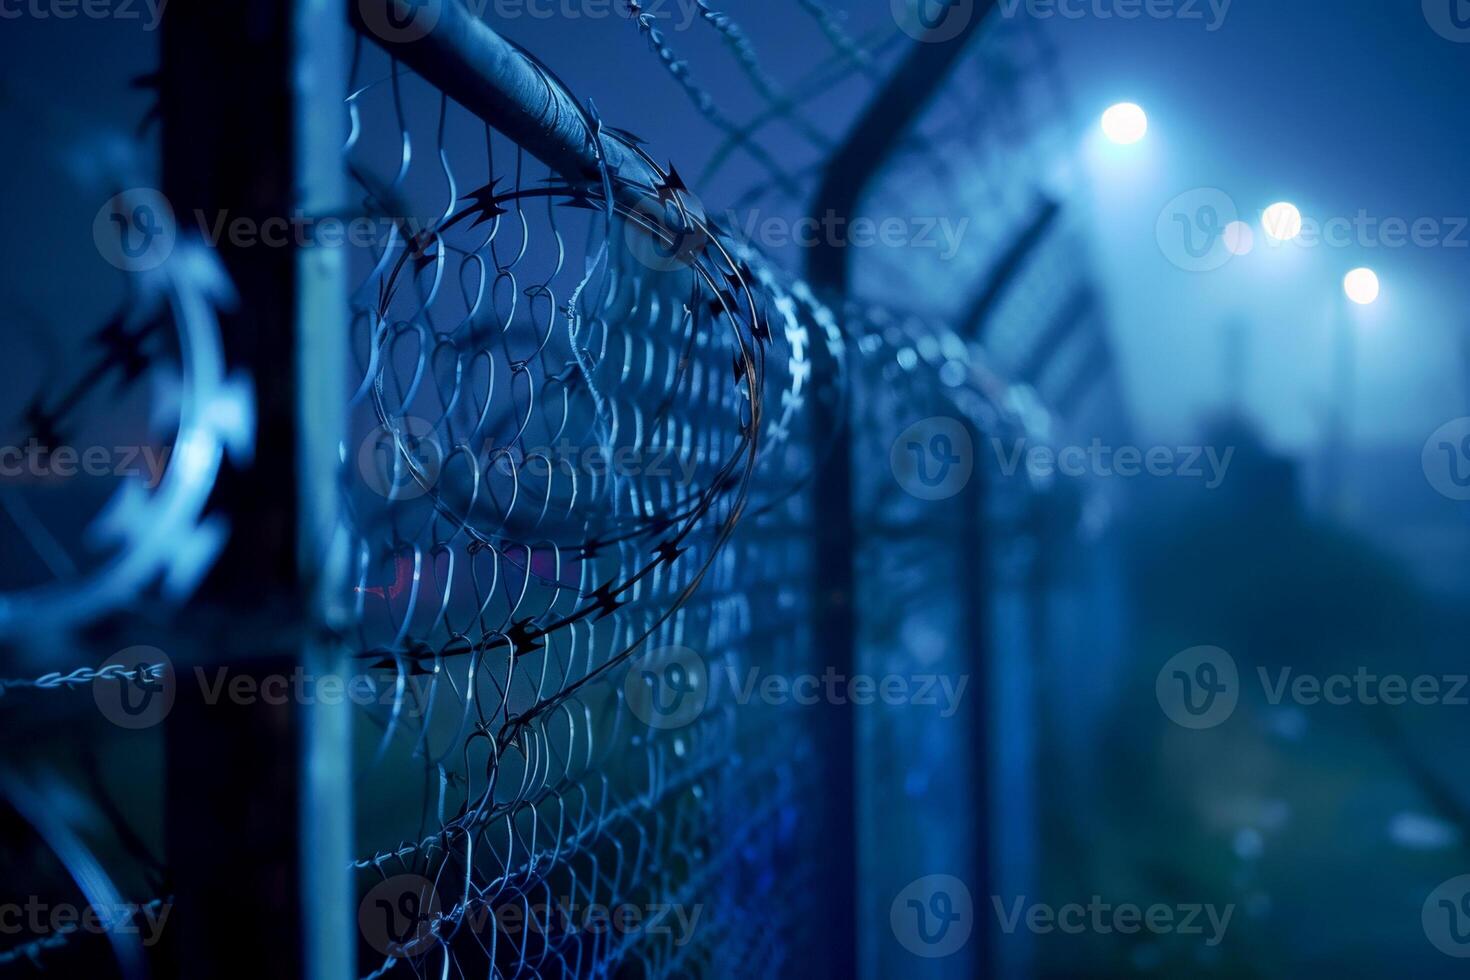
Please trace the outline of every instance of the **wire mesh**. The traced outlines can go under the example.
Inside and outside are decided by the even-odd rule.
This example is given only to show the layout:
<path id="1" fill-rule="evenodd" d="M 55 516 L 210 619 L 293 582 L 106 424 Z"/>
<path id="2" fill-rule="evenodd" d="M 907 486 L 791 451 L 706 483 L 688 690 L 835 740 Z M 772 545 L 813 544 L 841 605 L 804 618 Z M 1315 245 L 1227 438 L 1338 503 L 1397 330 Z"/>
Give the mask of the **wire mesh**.
<path id="1" fill-rule="evenodd" d="M 632 203 L 546 175 L 516 147 L 399 69 L 380 70 L 351 97 L 354 137 L 347 156 L 369 211 L 389 217 L 393 228 L 356 295 L 354 329 L 360 365 L 361 477 L 351 491 L 360 537 L 357 588 L 361 656 L 376 670 L 391 671 L 400 696 L 377 720 L 381 732 L 361 781 L 364 890 L 409 888 L 417 914 L 392 922 L 375 975 L 447 961 L 468 974 L 585 976 L 636 963 L 636 975 L 769 975 L 778 971 L 801 903 L 773 900 L 775 867 L 802 873 L 796 816 L 809 747 L 797 721 L 738 708 L 726 683 L 751 662 L 790 673 L 809 655 L 802 579 L 810 561 L 798 530 L 811 514 L 801 488 L 812 458 L 800 426 L 814 313 L 765 271 L 755 272 L 676 178 L 645 158 L 663 182 Z M 656 671 L 685 683 L 694 712 L 657 704 Z M 597 927 L 582 921 L 590 908 L 641 921 Z"/>

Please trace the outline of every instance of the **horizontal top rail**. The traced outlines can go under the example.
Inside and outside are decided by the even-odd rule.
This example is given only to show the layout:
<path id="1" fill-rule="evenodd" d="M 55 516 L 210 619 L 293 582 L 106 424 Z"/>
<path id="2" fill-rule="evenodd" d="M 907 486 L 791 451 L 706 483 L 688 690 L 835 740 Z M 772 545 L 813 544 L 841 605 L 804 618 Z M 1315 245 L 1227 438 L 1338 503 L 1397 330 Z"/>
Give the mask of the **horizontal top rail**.
<path id="1" fill-rule="evenodd" d="M 461 0 L 444 0 L 416 4 L 408 0 L 348 0 L 349 16 L 356 29 L 477 116 L 493 126 L 574 185 L 600 184 L 603 166 L 619 180 L 615 193 L 642 200 L 635 189 L 650 190 L 663 187 L 663 175 L 633 146 L 631 137 L 602 128 L 550 69 L 476 17 Z"/>

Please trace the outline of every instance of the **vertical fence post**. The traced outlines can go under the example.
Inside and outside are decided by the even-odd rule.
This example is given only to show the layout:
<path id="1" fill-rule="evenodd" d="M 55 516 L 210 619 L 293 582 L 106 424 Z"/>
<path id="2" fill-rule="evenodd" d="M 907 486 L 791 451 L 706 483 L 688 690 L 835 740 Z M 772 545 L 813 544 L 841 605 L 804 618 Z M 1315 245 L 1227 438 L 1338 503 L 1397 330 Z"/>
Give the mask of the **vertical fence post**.
<path id="1" fill-rule="evenodd" d="M 809 212 L 820 222 L 831 216 L 851 220 L 871 182 L 897 146 L 899 139 L 935 94 L 995 4 L 995 0 L 980 0 L 962 29 L 951 38 L 919 41 L 865 110 L 842 145 L 831 155 Z M 836 396 L 812 400 L 812 431 L 831 441 L 827 457 L 816 473 L 812 492 L 820 518 L 816 525 L 815 562 L 816 641 L 830 668 L 842 676 L 852 676 L 857 668 L 856 578 L 855 571 L 857 528 L 853 503 L 853 450 L 850 418 L 843 417 L 844 401 Z M 832 705 L 822 730 L 824 769 L 823 798 L 827 807 L 822 829 L 829 849 L 820 875 L 830 897 L 825 932 L 830 938 L 830 976 L 858 977 L 857 938 L 862 924 L 858 876 L 857 721 L 849 705 Z M 840 243 L 827 241 L 810 250 L 806 274 L 815 294 L 841 317 L 850 292 L 851 254 Z"/>
<path id="2" fill-rule="evenodd" d="M 975 712 L 971 739 L 983 778 L 977 780 L 977 805 L 988 813 L 988 833 L 976 849 L 974 876 L 987 893 L 1015 894 L 1014 883 L 1026 888 L 1034 886 L 1036 794 L 1032 743 L 1025 738 L 1036 729 L 1029 655 L 1043 653 L 1047 624 L 1046 548 L 1050 546 L 1044 525 L 1031 510 L 1018 529 L 1035 533 L 1041 551 L 1021 575 L 1030 605 L 1019 661 L 1015 651 L 995 651 L 995 596 L 1008 585 L 996 568 L 999 559 L 989 532 L 987 486 L 992 474 L 979 469 L 964 493 L 965 574 L 973 605 L 967 617 L 967 636 L 977 673 L 1002 710 Z M 957 327 L 966 341 L 983 343 L 1001 302 L 1018 287 L 1025 269 L 1047 243 L 1062 211 L 1059 203 L 1043 195 L 968 302 Z M 976 929 L 983 945 L 980 957 L 988 975 L 1026 975 L 1032 970 L 1030 943 L 1013 938 L 1002 948 L 992 919 L 981 916 Z M 1084 288 L 1059 317 L 1062 327 L 1045 331 L 1018 374 L 1018 380 L 1034 382 L 1059 341 L 1090 310 L 1091 292 Z M 993 808 L 1002 801 L 1007 806 L 1003 812 Z M 999 760 L 1002 751 L 1012 758 Z"/>
<path id="3" fill-rule="evenodd" d="M 308 628 L 302 657 L 309 675 L 348 678 L 351 661 L 346 645 L 338 639 L 351 614 L 348 596 L 348 540 L 341 512 L 339 477 L 342 441 L 347 438 L 349 252 L 344 247 L 314 247 L 296 253 L 297 286 L 296 331 L 296 399 L 298 499 L 297 555 L 300 567 L 308 572 L 304 585 Z M 356 977 L 356 902 L 348 867 L 353 857 L 352 703 L 343 698 L 334 704 L 318 702 L 304 709 L 301 828 L 306 977 L 310 980 L 348 980 Z M 294 0 L 292 6 L 295 202 L 308 216 L 338 215 L 347 210 L 347 184 L 342 148 L 347 138 L 346 107 L 350 28 L 337 0 Z"/>
<path id="4" fill-rule="evenodd" d="M 340 248 L 309 245 L 314 217 L 342 213 L 346 21 L 340 4 L 323 0 L 172 0 L 163 21 L 160 82 L 164 189 L 183 236 L 219 228 L 218 255 L 239 299 L 220 319 L 227 367 L 249 374 L 257 402 L 255 453 L 249 464 L 224 465 L 210 505 L 230 521 L 230 537 L 186 618 L 177 651 L 178 700 L 168 722 L 166 832 L 176 898 L 178 975 L 305 976 L 314 980 L 344 980 L 354 974 L 351 885 L 347 869 L 351 851 L 350 704 L 319 691 L 312 679 L 341 672 L 341 648 L 333 639 L 343 595 L 346 546 L 339 521 L 338 462 L 344 433 L 347 314 L 345 256 Z M 285 704 L 258 685 L 284 677 Z M 285 236 L 265 236 L 268 221 Z"/>

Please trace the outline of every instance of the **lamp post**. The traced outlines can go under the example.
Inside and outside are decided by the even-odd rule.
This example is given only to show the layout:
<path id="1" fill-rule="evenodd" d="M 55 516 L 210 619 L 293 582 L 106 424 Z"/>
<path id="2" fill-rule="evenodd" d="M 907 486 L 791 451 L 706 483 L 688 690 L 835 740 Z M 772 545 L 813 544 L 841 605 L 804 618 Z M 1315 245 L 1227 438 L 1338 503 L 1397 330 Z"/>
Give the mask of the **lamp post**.
<path id="1" fill-rule="evenodd" d="M 1332 421 L 1329 442 L 1328 496 L 1330 505 L 1339 517 L 1345 518 L 1350 508 L 1346 489 L 1352 424 L 1355 408 L 1356 382 L 1356 330 L 1358 323 L 1354 308 L 1375 304 L 1380 294 L 1380 281 L 1372 269 L 1358 267 L 1344 276 L 1343 289 L 1348 304 L 1339 301 L 1335 306 L 1337 325 L 1336 331 Z"/>

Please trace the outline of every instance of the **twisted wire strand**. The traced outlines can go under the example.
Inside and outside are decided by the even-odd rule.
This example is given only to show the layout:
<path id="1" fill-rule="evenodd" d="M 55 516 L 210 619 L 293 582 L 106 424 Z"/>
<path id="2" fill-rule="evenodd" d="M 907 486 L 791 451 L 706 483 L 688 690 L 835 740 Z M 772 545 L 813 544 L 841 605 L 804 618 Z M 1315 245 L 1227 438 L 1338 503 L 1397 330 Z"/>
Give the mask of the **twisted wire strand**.
<path id="1" fill-rule="evenodd" d="M 50 953 L 66 948 L 73 938 L 81 929 L 81 925 L 76 923 L 64 923 L 53 932 L 44 937 L 28 941 L 0 951 L 0 967 L 25 960 L 38 970 L 44 967 L 43 954 Z M 139 905 L 132 915 L 147 915 L 158 912 L 166 905 L 172 905 L 173 898 L 154 898 Z"/>
<path id="2" fill-rule="evenodd" d="M 88 686 L 98 681 L 111 680 L 131 680 L 140 684 L 146 681 L 162 679 L 168 669 L 167 665 L 161 663 L 132 666 L 121 664 L 113 664 L 98 668 L 79 667 L 67 672 L 51 672 L 35 678 L 13 679 L 0 678 L 0 696 L 13 689 L 55 690 Z"/>

